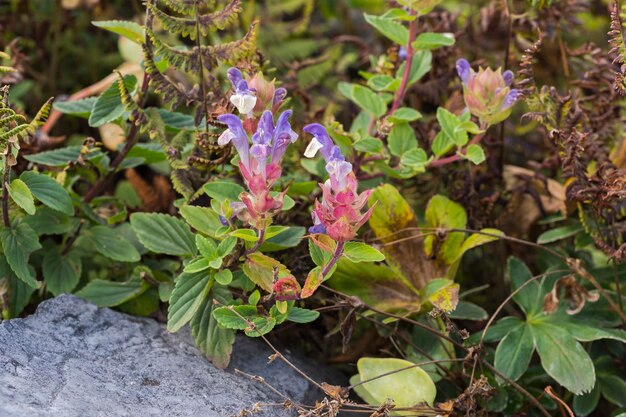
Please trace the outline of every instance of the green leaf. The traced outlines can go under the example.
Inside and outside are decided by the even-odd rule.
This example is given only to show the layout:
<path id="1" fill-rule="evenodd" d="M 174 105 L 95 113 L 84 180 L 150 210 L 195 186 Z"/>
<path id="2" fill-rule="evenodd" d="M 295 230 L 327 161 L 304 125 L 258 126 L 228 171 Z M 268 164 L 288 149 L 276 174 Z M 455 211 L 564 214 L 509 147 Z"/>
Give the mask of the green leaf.
<path id="1" fill-rule="evenodd" d="M 248 255 L 242 269 L 245 274 L 250 280 L 270 294 L 273 290 L 275 272 L 279 278 L 290 273 L 285 266 L 276 260 L 261 253 L 256 252 Z"/>
<path id="2" fill-rule="evenodd" d="M 248 242 L 257 242 L 258 240 L 258 236 L 255 230 L 249 229 L 238 229 L 231 232 L 230 236 L 236 237 Z"/>
<path id="3" fill-rule="evenodd" d="M 22 180 L 18 179 L 14 179 L 9 185 L 9 183 L 5 184 L 9 194 L 15 203 L 23 209 L 27 214 L 32 215 L 36 212 L 33 195 L 26 184 Z"/>
<path id="4" fill-rule="evenodd" d="M 284 232 L 279 235 L 266 240 L 260 247 L 260 252 L 269 252 L 278 251 L 298 246 L 306 232 L 306 228 L 298 226 L 290 227 Z"/>
<path id="5" fill-rule="evenodd" d="M 248 328 L 250 323 L 257 315 L 257 307 L 252 305 L 240 305 L 238 306 L 226 306 L 220 307 L 214 310 L 213 315 L 221 327 L 237 330 L 244 330 Z"/>
<path id="6" fill-rule="evenodd" d="M 79 291 L 75 295 L 88 301 L 100 307 L 111 307 L 120 305 L 142 294 L 149 288 L 149 284 L 139 278 L 132 278 L 125 282 L 117 282 L 100 279 L 95 279 L 91 281 Z"/>
<path id="7" fill-rule="evenodd" d="M 381 152 L 383 148 L 383 144 L 381 140 L 370 136 L 367 136 L 363 138 L 356 141 L 353 145 L 355 150 L 362 152 L 377 153 Z"/>
<path id="8" fill-rule="evenodd" d="M 78 145 L 38 153 L 30 155 L 23 155 L 24 159 L 37 164 L 59 167 L 68 165 L 69 162 L 76 161 L 80 155 L 82 146 Z M 99 150 L 86 154 L 85 158 L 89 160 L 98 156 L 102 156 L 102 152 Z"/>
<path id="9" fill-rule="evenodd" d="M 121 81 L 115 81 L 112 85 L 107 88 L 98 98 L 93 107 L 92 113 L 89 118 L 89 125 L 92 127 L 98 127 L 115 120 L 123 115 L 125 111 L 125 107 L 121 100 L 118 84 Z M 131 92 L 135 89 L 137 82 L 137 78 L 133 75 L 126 75 L 124 78 L 124 85 L 127 91 Z"/>
<path id="10" fill-rule="evenodd" d="M 399 82 L 394 78 L 388 75 L 376 75 L 367 80 L 367 85 L 374 90 L 379 91 L 395 91 L 399 86 Z"/>
<path id="11" fill-rule="evenodd" d="M 217 251 L 220 258 L 223 258 L 231 253 L 235 247 L 237 243 L 237 239 L 233 237 L 228 236 L 221 242 L 219 244 L 217 248 Z"/>
<path id="12" fill-rule="evenodd" d="M 24 223 L 17 223 L 19 224 L 3 228 L 0 232 L 0 239 L 2 242 L 2 248 L 7 261 L 11 268 L 22 281 L 33 288 L 37 288 L 38 284 L 28 264 L 29 258 L 31 253 L 41 248 L 38 237 L 31 227 Z"/>
<path id="13" fill-rule="evenodd" d="M 468 251 L 474 248 L 485 244 L 494 241 L 499 240 L 500 237 L 505 237 L 504 233 L 497 229 L 486 228 L 479 231 L 483 233 L 474 233 L 469 236 L 462 244 L 456 257 L 453 262 L 459 261 L 464 254 Z"/>
<path id="14" fill-rule="evenodd" d="M 537 242 L 539 244 L 546 244 L 565 239 L 578 234 L 583 230 L 583 227 L 579 225 L 568 225 L 549 230 L 543 233 L 538 237 Z"/>
<path id="15" fill-rule="evenodd" d="M 520 306 L 527 316 L 532 316 L 542 310 L 543 300 L 541 292 L 541 285 L 537 280 L 527 285 L 513 296 L 513 300 Z M 517 289 L 527 281 L 533 277 L 533 275 L 526 265 L 522 261 L 515 257 L 509 257 L 507 265 L 507 278 L 511 281 L 513 290 Z"/>
<path id="16" fill-rule="evenodd" d="M 231 201 L 239 201 L 239 195 L 244 191 L 243 187 L 238 184 L 232 182 L 222 181 L 215 181 L 205 184 L 203 187 L 204 192 L 211 198 L 215 199 L 221 202 L 227 199 Z"/>
<path id="17" fill-rule="evenodd" d="M 233 276 L 232 272 L 228 269 L 224 269 L 215 274 L 215 280 L 220 284 L 225 286 L 230 284 L 232 282 Z"/>
<path id="18" fill-rule="evenodd" d="M 217 259 L 219 256 L 217 248 L 217 245 L 213 239 L 203 237 L 202 235 L 196 235 L 195 240 L 196 246 L 203 257 L 210 261 Z"/>
<path id="19" fill-rule="evenodd" d="M 414 109 L 406 107 L 400 107 L 393 112 L 389 117 L 389 120 L 393 122 L 411 122 L 422 118 L 421 113 Z"/>
<path id="20" fill-rule="evenodd" d="M 405 152 L 401 157 L 400 163 L 405 166 L 412 168 L 416 172 L 420 173 L 424 172 L 430 160 L 424 150 L 420 148 L 413 148 Z"/>
<path id="21" fill-rule="evenodd" d="M 476 165 L 478 165 L 486 160 L 486 157 L 483 149 L 480 145 L 476 144 L 472 144 L 467 147 L 464 157 Z"/>
<path id="22" fill-rule="evenodd" d="M 407 28 L 401 24 L 393 20 L 383 17 L 366 14 L 364 14 L 365 20 L 390 40 L 399 45 L 404 46 L 409 42 L 409 32 Z"/>
<path id="23" fill-rule="evenodd" d="M 27 224 L 39 235 L 55 235 L 68 233 L 76 227 L 77 220 L 66 215 L 60 212 L 44 206 L 39 206 L 35 215 L 26 217 L 23 222 Z"/>
<path id="24" fill-rule="evenodd" d="M 313 322 L 319 317 L 320 313 L 316 311 L 296 307 L 292 307 L 289 311 L 287 318 L 287 320 L 297 323 L 301 323 L 301 324 Z"/>
<path id="25" fill-rule="evenodd" d="M 20 175 L 20 179 L 27 185 L 33 195 L 45 205 L 53 209 L 68 215 L 72 215 L 74 211 L 71 199 L 67 191 L 55 180 L 49 176 L 32 171 L 25 171 Z"/>
<path id="26" fill-rule="evenodd" d="M 454 34 L 450 33 L 439 33 L 425 32 L 418 35 L 416 39 L 413 43 L 413 48 L 417 50 L 434 49 L 439 48 L 445 46 L 450 46 L 454 45 L 455 41 Z"/>
<path id="27" fill-rule="evenodd" d="M 607 400 L 621 408 L 626 407 L 626 383 L 623 379 L 616 375 L 600 375 L 601 388 L 602 394 Z"/>
<path id="28" fill-rule="evenodd" d="M 189 256 L 196 254 L 196 247 L 194 237 L 187 225 L 181 220 L 169 215 L 157 213 L 133 213 L 130 218 L 131 225 L 140 242 L 147 248 L 153 252 L 177 256 Z"/>
<path id="29" fill-rule="evenodd" d="M 210 268 L 211 261 L 202 257 L 194 259 L 185 266 L 183 272 L 188 273 L 195 273 L 203 271 Z"/>
<path id="30" fill-rule="evenodd" d="M 223 226 L 220 221 L 217 213 L 211 209 L 204 207 L 186 205 L 179 208 L 181 216 L 186 220 L 188 224 L 196 230 L 211 237 L 215 237 L 218 229 Z"/>
<path id="31" fill-rule="evenodd" d="M 92 111 L 94 105 L 97 100 L 97 97 L 90 97 L 78 100 L 66 101 L 55 101 L 53 105 L 54 109 L 64 114 L 75 116 L 77 117 L 88 118 Z"/>
<path id="32" fill-rule="evenodd" d="M 448 316 L 453 319 L 457 319 L 479 321 L 486 320 L 489 316 L 487 312 L 481 307 L 473 303 L 465 301 L 459 301 L 456 307 L 456 309 L 449 313 Z"/>
<path id="33" fill-rule="evenodd" d="M 441 127 L 441 131 L 436 137 L 431 147 L 432 151 L 438 156 L 442 156 L 451 150 L 455 146 L 460 148 L 468 142 L 468 135 L 466 130 L 457 128 L 463 123 L 459 117 L 442 107 L 437 108 L 437 119 Z"/>
<path id="34" fill-rule="evenodd" d="M 392 129 L 388 137 L 388 147 L 392 155 L 397 156 L 401 156 L 406 152 L 411 149 L 417 148 L 417 140 L 413 130 L 408 123 L 397 123 Z"/>
<path id="35" fill-rule="evenodd" d="M 13 318 L 18 317 L 27 305 L 35 289 L 16 276 L 11 269 L 5 257 L 0 255 L 0 277 L 5 277 L 8 281 L 10 290 L 8 299 L 9 305 L 8 312 L 9 318 Z"/>
<path id="36" fill-rule="evenodd" d="M 216 319 L 213 316 L 213 311 L 221 305 L 227 304 L 233 299 L 229 290 L 219 286 L 213 286 L 210 296 L 206 297 L 191 321 L 192 334 L 196 343 L 202 352 L 212 361 L 213 365 L 221 369 L 225 369 L 229 363 L 235 340 L 235 331 L 219 326 Z"/>
<path id="37" fill-rule="evenodd" d="M 535 347 L 532 333 L 528 325 L 524 325 L 516 328 L 506 335 L 499 343 L 495 355 L 495 368 L 516 382 L 521 376 L 526 372 L 533 354 Z"/>
<path id="38" fill-rule="evenodd" d="M 244 330 L 245 334 L 250 337 L 259 337 L 268 333 L 274 328 L 277 322 L 274 317 L 269 317 L 257 316 L 252 319 L 252 323 L 250 327 Z"/>
<path id="39" fill-rule="evenodd" d="M 65 293 L 71 293 L 79 282 L 82 270 L 82 262 L 80 257 L 77 253 L 72 251 L 62 255 L 58 247 L 51 246 L 45 252 L 42 264 L 42 269 L 45 283 L 52 294 L 55 296 Z"/>
<path id="40" fill-rule="evenodd" d="M 544 370 L 561 385 L 576 395 L 580 395 L 589 392 L 593 389 L 596 380 L 593 362 L 581 344 L 561 328 L 544 322 L 545 323 L 533 323 L 531 328 L 537 350 Z"/>
<path id="41" fill-rule="evenodd" d="M 97 225 L 84 232 L 85 236 L 90 237 L 96 250 L 102 255 L 114 260 L 122 262 L 138 262 L 141 258 L 141 256 L 135 247 L 118 232 L 114 229 L 101 225 Z"/>
<path id="42" fill-rule="evenodd" d="M 339 83 L 338 88 L 341 93 L 364 110 L 376 117 L 381 117 L 387 112 L 387 106 L 383 98 L 368 88 L 357 84 Z"/>
<path id="43" fill-rule="evenodd" d="M 596 408 L 598 404 L 600 397 L 600 384 L 596 384 L 593 389 L 590 393 L 578 396 L 574 396 L 573 403 L 573 410 L 576 416 L 585 417 L 593 412 Z"/>
<path id="44" fill-rule="evenodd" d="M 208 271 L 190 274 L 188 273 L 183 273 L 177 278 L 174 289 L 170 298 L 170 304 L 168 310 L 167 330 L 171 332 L 176 332 L 192 319 L 203 303 L 213 283 L 211 275 Z"/>
<path id="45" fill-rule="evenodd" d="M 467 218 L 464 208 L 459 204 L 441 195 L 435 195 L 429 200 L 425 214 L 426 226 L 430 228 L 465 229 Z M 452 264 L 455 260 L 460 250 L 465 239 L 465 233 L 461 232 L 449 232 L 440 247 L 436 254 L 434 254 L 436 237 L 432 235 L 427 236 L 424 240 L 424 249 L 427 255 L 432 256 L 436 255 L 448 264 Z"/>
<path id="46" fill-rule="evenodd" d="M 421 50 L 423 51 L 418 51 L 414 54 L 412 62 L 408 81 L 407 86 L 410 86 L 418 81 L 426 74 L 431 70 L 432 58 L 432 53 L 427 50 Z M 398 68 L 396 74 L 396 78 L 402 78 L 406 64 L 405 60 Z"/>
<path id="47" fill-rule="evenodd" d="M 363 262 L 379 262 L 384 260 L 385 256 L 379 251 L 371 246 L 361 242 L 346 242 L 343 255 L 352 262 L 356 263 Z"/>
<path id="48" fill-rule="evenodd" d="M 368 393 L 368 397 L 375 401 L 375 405 L 381 405 L 389 399 L 393 400 L 396 408 L 411 407 L 420 403 L 426 403 L 432 406 L 436 393 L 436 388 L 430 376 L 422 369 L 411 362 L 405 360 L 393 358 L 361 358 L 357 363 L 359 374 L 359 381 L 364 382 L 360 387 Z"/>
<path id="49" fill-rule="evenodd" d="M 134 42 L 140 45 L 145 41 L 145 32 L 143 26 L 131 21 L 111 20 L 106 21 L 93 21 L 92 24 L 97 27 L 101 28 L 125 37 Z"/>

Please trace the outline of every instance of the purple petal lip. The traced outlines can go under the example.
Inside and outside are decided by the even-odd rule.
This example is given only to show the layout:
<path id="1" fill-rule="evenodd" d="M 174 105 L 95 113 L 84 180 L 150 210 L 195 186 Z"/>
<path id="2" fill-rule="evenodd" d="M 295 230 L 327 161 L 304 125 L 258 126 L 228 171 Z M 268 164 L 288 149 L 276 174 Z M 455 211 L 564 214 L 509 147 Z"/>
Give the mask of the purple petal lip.
<path id="1" fill-rule="evenodd" d="M 504 101 L 502 108 L 503 110 L 509 108 L 520 98 L 522 94 L 520 90 L 516 89 L 511 89 L 507 95 Z"/>
<path id="2" fill-rule="evenodd" d="M 274 93 L 272 105 L 276 105 L 283 101 L 287 94 L 287 90 L 286 89 L 281 87 L 281 88 L 276 89 Z"/>
<path id="3" fill-rule="evenodd" d="M 460 59 L 456 62 L 456 66 L 457 72 L 463 83 L 463 84 L 467 84 L 469 82 L 471 75 L 471 67 L 469 63 L 466 59 Z"/>
<path id="4" fill-rule="evenodd" d="M 503 76 L 506 86 L 510 86 L 512 83 L 514 79 L 514 75 L 512 71 L 508 70 L 503 73 Z"/>
<path id="5" fill-rule="evenodd" d="M 303 131 L 312 135 L 323 145 L 320 149 L 322 155 L 326 161 L 330 161 L 334 150 L 334 143 L 327 132 L 323 125 L 316 123 L 311 124 L 307 125 L 303 128 Z"/>

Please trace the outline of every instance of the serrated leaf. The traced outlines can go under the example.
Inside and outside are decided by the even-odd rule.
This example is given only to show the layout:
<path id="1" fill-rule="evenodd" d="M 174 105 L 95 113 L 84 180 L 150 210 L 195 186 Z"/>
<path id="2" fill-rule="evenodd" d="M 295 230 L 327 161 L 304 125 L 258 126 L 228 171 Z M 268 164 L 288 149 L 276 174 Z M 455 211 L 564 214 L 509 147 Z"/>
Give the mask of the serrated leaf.
<path id="1" fill-rule="evenodd" d="M 37 288 L 37 281 L 33 275 L 28 263 L 29 259 L 31 253 L 41 248 L 38 237 L 31 227 L 24 223 L 17 223 L 19 224 L 3 228 L 0 232 L 0 238 L 4 255 L 8 263 L 18 278 L 33 288 Z"/>
<path id="2" fill-rule="evenodd" d="M 513 300 L 520 306 L 527 316 L 532 316 L 542 310 L 543 301 L 540 283 L 536 281 L 526 284 L 523 289 L 519 291 L 513 296 Z M 507 275 L 512 284 L 512 290 L 515 290 L 524 284 L 534 276 L 522 261 L 515 257 L 509 257 L 507 265 Z"/>
<path id="3" fill-rule="evenodd" d="M 192 319 L 203 303 L 213 283 L 211 274 L 207 271 L 196 273 L 184 273 L 179 276 L 176 281 L 175 286 L 170 298 L 170 304 L 168 310 L 167 330 L 171 332 L 176 332 Z"/>
<path id="4" fill-rule="evenodd" d="M 239 196 L 244 190 L 244 188 L 238 184 L 232 182 L 222 181 L 215 181 L 205 184 L 203 187 L 204 192 L 211 198 L 215 199 L 221 202 L 227 199 L 231 201 L 239 201 Z"/>
<path id="5" fill-rule="evenodd" d="M 36 210 L 34 203 L 34 199 L 32 194 L 28 187 L 21 179 L 15 179 L 9 183 L 5 184 L 9 194 L 14 202 L 20 207 L 28 214 L 33 215 Z"/>
<path id="6" fill-rule="evenodd" d="M 188 224 L 196 230 L 211 237 L 215 237 L 218 229 L 223 226 L 219 219 L 219 215 L 211 209 L 205 207 L 185 205 L 179 208 L 181 216 L 186 220 Z"/>
<path id="7" fill-rule="evenodd" d="M 49 176 L 32 171 L 25 171 L 20 175 L 20 179 L 28 186 L 33 196 L 47 206 L 53 209 L 68 215 L 72 215 L 74 211 L 71 199 L 67 191 L 59 183 Z"/>
<path id="8" fill-rule="evenodd" d="M 546 372 L 560 384 L 576 395 L 579 395 L 590 392 L 593 388 L 596 380 L 593 362 L 581 344 L 572 337 L 564 330 L 559 327 L 545 323 L 533 323 L 531 327 L 537 351 L 541 360 L 542 366 Z"/>
<path id="9" fill-rule="evenodd" d="M 421 113 L 414 109 L 406 107 L 400 107 L 393 112 L 389 117 L 389 120 L 393 122 L 411 122 L 419 119 L 422 117 Z"/>
<path id="10" fill-rule="evenodd" d="M 76 161 L 79 157 L 81 153 L 81 146 L 70 146 L 68 147 L 62 148 L 30 155 L 24 155 L 24 159 L 37 164 L 59 167 L 67 165 L 70 162 Z M 101 151 L 97 150 L 86 155 L 85 158 L 89 160 L 102 155 Z"/>
<path id="11" fill-rule="evenodd" d="M 246 330 L 249 326 L 249 321 L 251 322 L 257 315 L 257 310 L 256 306 L 248 305 L 241 305 L 237 306 L 226 306 L 220 307 L 214 310 L 213 315 L 221 327 L 236 330 Z"/>
<path id="12" fill-rule="evenodd" d="M 467 147 L 464 157 L 476 165 L 478 165 L 486 160 L 486 157 L 483 149 L 480 145 L 476 144 L 472 144 Z"/>
<path id="13" fill-rule="evenodd" d="M 224 269 L 215 274 L 215 280 L 220 284 L 225 286 L 229 285 L 232 281 L 233 277 L 233 275 L 231 271 L 227 269 Z"/>
<path id="14" fill-rule="evenodd" d="M 133 213 L 130 218 L 131 225 L 140 242 L 147 248 L 156 253 L 160 253 L 178 256 L 188 256 L 197 253 L 194 236 L 187 225 L 181 220 L 169 215 L 158 213 Z"/>
<path id="15" fill-rule="evenodd" d="M 392 155 L 397 156 L 401 156 L 408 151 L 417 147 L 417 140 L 414 131 L 408 123 L 404 122 L 395 125 L 392 129 L 388 137 L 388 148 Z"/>
<path id="16" fill-rule="evenodd" d="M 65 293 L 70 293 L 76 286 L 80 280 L 82 269 L 82 262 L 80 256 L 75 252 L 70 252 L 62 255 L 58 247 L 51 247 L 46 250 L 43 258 L 42 269 L 45 283 L 50 292 L 55 296 Z"/>
<path id="17" fill-rule="evenodd" d="M 229 364 L 235 338 L 235 331 L 219 326 L 216 319 L 213 316 L 213 311 L 221 305 L 228 304 L 232 299 L 230 292 L 225 288 L 218 286 L 213 286 L 210 296 L 206 297 L 191 322 L 192 333 L 195 341 L 202 352 L 212 361 L 213 365 L 221 369 L 225 369 Z"/>
<path id="18" fill-rule="evenodd" d="M 8 281 L 10 290 L 8 299 L 9 305 L 8 312 L 9 314 L 9 318 L 13 318 L 18 317 L 27 305 L 35 289 L 17 277 L 8 264 L 5 256 L 0 255 L 0 276 L 5 277 Z"/>
<path id="19" fill-rule="evenodd" d="M 338 88 L 341 93 L 364 110 L 376 117 L 380 117 L 384 115 L 387 109 L 387 106 L 383 98 L 368 88 L 357 84 L 343 83 L 344 82 L 338 84 Z"/>
<path id="20" fill-rule="evenodd" d="M 125 111 L 125 107 L 122 102 L 118 85 L 119 81 L 115 81 L 112 85 L 107 88 L 98 98 L 93 107 L 92 112 L 89 118 L 89 125 L 92 127 L 98 127 L 115 120 L 123 115 Z M 126 75 L 124 78 L 124 86 L 127 91 L 132 92 L 135 88 L 137 84 L 137 78 L 133 75 Z"/>
<path id="21" fill-rule="evenodd" d="M 132 278 L 125 282 L 117 282 L 100 279 L 95 279 L 91 281 L 79 291 L 74 294 L 100 307 L 111 307 L 120 305 L 144 293 L 149 288 L 149 284 L 138 278 Z"/>
<path id="22" fill-rule="evenodd" d="M 68 217 L 68 216 L 56 210 L 43 206 L 38 207 L 35 215 L 26 217 L 23 222 L 27 224 L 39 235 L 53 235 L 64 234 L 69 232 L 76 227 L 77 219 Z"/>
<path id="23" fill-rule="evenodd" d="M 100 254 L 114 260 L 122 262 L 138 262 L 141 258 L 141 256 L 135 247 L 118 232 L 114 229 L 101 225 L 97 225 L 84 232 L 85 235 L 91 238 L 95 248 Z"/>

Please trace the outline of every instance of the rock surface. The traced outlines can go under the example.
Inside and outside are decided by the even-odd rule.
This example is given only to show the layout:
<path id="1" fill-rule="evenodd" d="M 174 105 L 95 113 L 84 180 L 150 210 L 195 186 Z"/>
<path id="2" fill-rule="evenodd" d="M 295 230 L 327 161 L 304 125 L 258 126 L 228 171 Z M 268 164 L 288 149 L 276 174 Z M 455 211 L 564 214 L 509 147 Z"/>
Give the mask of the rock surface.
<path id="1" fill-rule="evenodd" d="M 73 296 L 65 295 L 42 303 L 35 314 L 24 319 L 15 319 L 0 323 L 0 417 L 42 416 L 185 416 L 224 417 L 234 415 L 256 403 L 280 403 L 280 399 L 266 387 L 234 372 L 235 367 L 251 374 L 263 376 L 267 382 L 296 401 L 310 403 L 319 397 L 313 386 L 279 359 L 267 365 L 267 358 L 273 352 L 260 341 L 241 337 L 237 341 L 229 371 L 216 370 L 195 347 L 189 333 L 169 334 L 162 325 L 150 319 L 137 318 L 104 308 L 99 308 Z M 289 355 L 290 360 L 318 381 L 337 382 L 337 376 Z M 269 407 L 254 416 L 265 417 L 280 417 L 294 415 L 278 407 Z"/>

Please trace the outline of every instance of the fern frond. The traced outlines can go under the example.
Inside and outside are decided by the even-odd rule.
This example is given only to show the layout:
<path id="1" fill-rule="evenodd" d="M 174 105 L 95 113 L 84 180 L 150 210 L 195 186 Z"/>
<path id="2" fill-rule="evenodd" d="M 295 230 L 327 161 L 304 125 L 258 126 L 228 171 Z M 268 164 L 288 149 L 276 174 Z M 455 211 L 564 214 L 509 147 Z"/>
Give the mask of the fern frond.
<path id="1" fill-rule="evenodd" d="M 117 84 L 120 95 L 120 99 L 126 110 L 130 112 L 141 111 L 139 106 L 132 97 L 131 93 L 126 87 L 123 76 L 119 71 L 116 71 L 118 78 Z"/>
<path id="2" fill-rule="evenodd" d="M 164 103 L 168 104 L 173 108 L 177 107 L 185 102 L 189 102 L 192 100 L 182 86 L 175 84 L 159 71 L 154 61 L 151 53 L 144 44 L 144 62 L 146 73 L 150 76 L 149 83 L 156 93 L 160 95 Z"/>
<path id="3" fill-rule="evenodd" d="M 196 9 L 196 7 L 201 8 L 212 8 L 215 4 L 215 0 L 161 0 L 167 7 L 176 12 L 182 14 L 186 15 L 190 15 L 194 13 Z"/>
<path id="4" fill-rule="evenodd" d="M 622 95 L 626 95 L 626 84 L 623 82 L 626 75 L 626 46 L 624 38 L 623 29 L 625 27 L 623 22 L 626 20 L 626 6 L 620 6 L 618 1 L 615 1 L 610 16 L 610 31 L 608 32 L 609 42 L 613 48 L 609 52 L 610 55 L 614 55 L 613 63 L 620 63 L 620 70 L 614 72 L 615 77 L 614 86 L 617 91 Z"/>
<path id="5" fill-rule="evenodd" d="M 19 114 L 13 112 L 10 116 L 4 117 L 0 119 L 0 127 L 4 125 L 7 125 L 12 122 L 22 123 L 26 121 L 25 117 L 23 115 Z"/>
<path id="6" fill-rule="evenodd" d="M 29 124 L 23 124 L 15 127 L 5 132 L 0 132 L 0 142 L 10 141 L 12 138 L 21 137 L 28 134 L 31 127 Z"/>
<path id="7" fill-rule="evenodd" d="M 162 42 L 152 31 L 148 30 L 146 32 L 155 48 L 157 54 L 164 58 L 173 66 L 183 71 L 194 73 L 199 72 L 201 62 L 206 69 L 210 70 L 217 65 L 219 60 L 228 64 L 233 64 L 253 53 L 256 47 L 258 21 L 254 21 L 251 25 L 247 33 L 242 38 L 238 40 L 217 45 L 205 45 L 187 50 L 183 50 L 172 47 Z"/>
<path id="8" fill-rule="evenodd" d="M 202 15 L 199 15 L 194 18 L 180 17 L 171 16 L 161 10 L 152 3 L 145 3 L 150 12 L 158 19 L 165 30 L 195 40 L 198 36 L 199 31 L 201 36 L 206 36 L 212 31 L 221 30 L 236 20 L 238 15 L 242 11 L 241 0 L 231 0 L 229 4 L 219 11 Z"/>
<path id="9" fill-rule="evenodd" d="M 0 66 L 0 73 L 8 73 L 15 72 L 18 71 L 14 68 L 7 66 Z"/>
<path id="10" fill-rule="evenodd" d="M 54 98 L 49 98 L 41 107 L 36 115 L 30 124 L 33 133 L 42 125 L 48 117 L 52 108 L 52 105 Z"/>
<path id="11" fill-rule="evenodd" d="M 194 191 L 193 186 L 190 180 L 186 174 L 186 170 L 180 169 L 174 169 L 171 174 L 171 179 L 173 187 L 179 194 L 183 195 L 186 200 L 188 200 L 194 195 Z"/>

